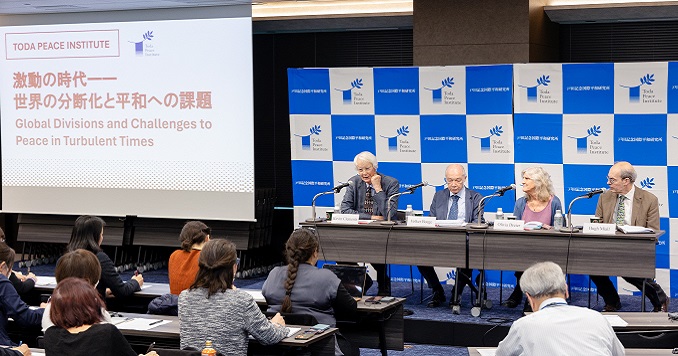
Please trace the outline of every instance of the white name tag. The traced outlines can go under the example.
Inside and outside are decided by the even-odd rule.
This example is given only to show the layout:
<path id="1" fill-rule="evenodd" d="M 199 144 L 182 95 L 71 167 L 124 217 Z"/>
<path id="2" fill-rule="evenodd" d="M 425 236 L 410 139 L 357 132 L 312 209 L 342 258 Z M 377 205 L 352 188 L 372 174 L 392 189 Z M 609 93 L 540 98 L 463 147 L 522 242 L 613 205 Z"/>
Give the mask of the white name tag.
<path id="1" fill-rule="evenodd" d="M 411 226 L 416 227 L 416 226 L 423 227 L 435 227 L 435 223 L 436 219 L 435 217 L 410 216 L 409 216 L 407 218 L 407 226 Z"/>
<path id="2" fill-rule="evenodd" d="M 494 223 L 494 230 L 507 231 L 517 231 L 524 230 L 525 221 L 521 220 L 495 220 Z"/>
<path id="3" fill-rule="evenodd" d="M 616 224 L 591 223 L 584 223 L 582 232 L 585 234 L 611 235 L 616 235 Z"/>
<path id="4" fill-rule="evenodd" d="M 355 225 L 359 224 L 359 214 L 333 214 L 332 218 L 331 223 L 336 224 L 350 224 Z"/>

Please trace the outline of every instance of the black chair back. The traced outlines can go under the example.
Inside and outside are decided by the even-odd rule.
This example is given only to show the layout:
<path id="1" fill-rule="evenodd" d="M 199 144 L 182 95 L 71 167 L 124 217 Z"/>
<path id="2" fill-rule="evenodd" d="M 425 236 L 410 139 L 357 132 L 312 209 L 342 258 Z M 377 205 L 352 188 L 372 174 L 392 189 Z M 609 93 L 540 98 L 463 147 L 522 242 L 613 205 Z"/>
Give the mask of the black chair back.
<path id="1" fill-rule="evenodd" d="M 299 325 L 312 326 L 318 324 L 317 320 L 314 316 L 310 314 L 298 313 L 281 313 L 284 319 L 286 324 Z M 275 316 L 276 312 L 266 312 L 266 317 L 271 317 Z"/>

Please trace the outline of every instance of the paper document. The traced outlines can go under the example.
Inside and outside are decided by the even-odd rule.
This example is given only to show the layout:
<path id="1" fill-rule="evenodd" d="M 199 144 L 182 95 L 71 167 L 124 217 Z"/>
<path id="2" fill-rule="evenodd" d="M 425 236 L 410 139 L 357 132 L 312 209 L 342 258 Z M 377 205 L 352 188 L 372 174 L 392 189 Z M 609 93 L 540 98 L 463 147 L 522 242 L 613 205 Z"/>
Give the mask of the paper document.
<path id="1" fill-rule="evenodd" d="M 156 319 L 138 318 L 128 318 L 128 320 L 115 324 L 119 329 L 128 330 L 139 330 L 143 331 L 152 329 L 161 325 L 171 323 L 171 320 Z"/>
<path id="2" fill-rule="evenodd" d="M 481 356 L 494 356 L 496 353 L 496 348 L 479 348 L 475 349 L 480 353 Z"/>
<path id="3" fill-rule="evenodd" d="M 288 327 L 289 331 L 287 335 L 287 337 L 291 337 L 301 330 L 301 328 L 293 327 Z"/>
<path id="4" fill-rule="evenodd" d="M 640 226 L 633 226 L 627 225 L 619 226 L 618 224 L 617 229 L 620 231 L 626 234 L 647 233 L 654 233 L 653 229 Z"/>
<path id="5" fill-rule="evenodd" d="M 265 299 L 261 291 L 262 290 L 246 289 L 241 289 L 251 295 L 256 302 L 257 300 L 261 301 L 265 300 Z"/>
<path id="6" fill-rule="evenodd" d="M 153 285 L 151 284 L 144 284 L 141 288 L 141 290 L 147 289 L 153 287 Z"/>
<path id="7" fill-rule="evenodd" d="M 625 320 L 618 315 L 604 315 L 605 317 L 612 327 L 626 327 L 628 324 Z"/>
<path id="8" fill-rule="evenodd" d="M 460 226 L 458 227 L 466 226 L 466 222 L 462 220 L 436 220 L 435 222 L 436 226 L 442 227 L 447 226 Z"/>
<path id="9" fill-rule="evenodd" d="M 37 286 L 55 286 L 57 285 L 56 278 L 53 276 L 36 276 L 37 280 L 38 281 L 34 284 Z"/>

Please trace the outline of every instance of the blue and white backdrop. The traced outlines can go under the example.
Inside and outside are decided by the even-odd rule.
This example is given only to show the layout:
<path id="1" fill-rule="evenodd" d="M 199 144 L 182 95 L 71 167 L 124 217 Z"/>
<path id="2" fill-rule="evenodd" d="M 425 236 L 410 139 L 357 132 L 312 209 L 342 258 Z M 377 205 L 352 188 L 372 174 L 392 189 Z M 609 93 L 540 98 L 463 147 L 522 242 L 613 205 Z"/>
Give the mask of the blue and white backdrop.
<path id="1" fill-rule="evenodd" d="M 425 180 L 432 185 L 400 198 L 399 208 L 404 209 L 408 203 L 427 214 L 434 192 L 444 188 L 444 169 L 450 163 L 462 163 L 467 167 L 469 187 L 486 196 L 501 187 L 517 182 L 519 191 L 490 201 L 485 211 L 494 212 L 500 207 L 506 212 L 512 212 L 515 199 L 521 195 L 521 171 L 529 166 L 541 165 L 551 174 L 557 194 L 566 207 L 574 197 L 606 185 L 606 173 L 615 161 L 627 160 L 637 168 L 637 185 L 659 197 L 662 230 L 668 231 L 657 244 L 656 279 L 674 297 L 678 296 L 678 134 L 678 63 L 654 62 L 650 63 L 557 64 L 529 64 L 470 66 L 378 68 L 288 69 L 289 87 L 292 171 L 295 220 L 301 221 L 311 216 L 311 200 L 316 193 L 327 190 L 355 175 L 353 157 L 362 150 L 375 153 L 379 161 L 378 171 L 400 179 L 401 190 Z M 577 202 L 573 208 L 573 222 L 580 225 L 594 215 L 597 198 Z M 317 202 L 317 215 L 322 216 L 342 201 L 343 193 L 321 197 Z M 392 277 L 396 280 L 410 279 L 409 268 L 392 265 Z M 454 269 L 437 268 L 441 281 L 454 284 Z M 588 276 L 572 276 L 574 290 L 587 290 Z M 619 277 L 617 281 L 620 293 L 639 293 Z M 499 285 L 499 272 L 488 272 L 490 285 Z M 508 285 L 515 283 L 512 273 L 503 273 L 503 284 Z M 486 213 L 486 218 L 492 220 L 494 215 Z"/>

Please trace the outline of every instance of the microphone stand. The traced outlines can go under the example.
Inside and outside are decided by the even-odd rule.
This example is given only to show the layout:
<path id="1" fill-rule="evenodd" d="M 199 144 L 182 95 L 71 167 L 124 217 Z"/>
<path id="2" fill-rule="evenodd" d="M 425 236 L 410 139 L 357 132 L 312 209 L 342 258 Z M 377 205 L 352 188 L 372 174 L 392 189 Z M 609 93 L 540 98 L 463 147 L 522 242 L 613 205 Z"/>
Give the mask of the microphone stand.
<path id="1" fill-rule="evenodd" d="M 381 221 L 380 224 L 383 225 L 394 225 L 398 223 L 396 222 L 391 220 L 390 212 L 391 208 L 391 202 L 392 198 L 408 194 L 413 194 L 415 190 L 408 190 L 403 192 L 402 192 L 391 195 L 388 199 L 387 204 L 388 205 L 387 210 L 387 220 L 385 221 Z"/>
<path id="2" fill-rule="evenodd" d="M 489 228 L 487 223 L 483 223 L 481 217 L 483 213 L 484 209 L 484 205 L 483 203 L 486 199 L 495 197 L 499 196 L 503 196 L 503 192 L 501 193 L 496 193 L 483 197 L 480 201 L 478 205 L 479 209 L 477 223 L 473 224 L 468 224 L 467 226 L 472 229 L 485 229 Z"/>
<path id="3" fill-rule="evenodd" d="M 560 228 L 560 232 L 569 233 L 578 233 L 579 229 L 574 227 L 571 218 L 571 212 L 573 204 L 576 201 L 585 198 L 589 199 L 593 197 L 594 194 L 589 193 L 582 195 L 575 198 L 571 201 L 568 207 L 568 211 L 567 215 L 568 223 L 569 227 L 564 227 Z M 600 194 L 600 191 L 599 193 L 596 194 Z"/>
<path id="4" fill-rule="evenodd" d="M 320 197 L 321 196 L 329 194 L 338 193 L 343 187 L 339 188 L 334 188 L 328 191 L 319 193 L 314 196 L 312 200 L 312 217 L 307 219 L 306 218 L 306 222 L 321 222 L 326 220 L 326 218 L 318 218 L 316 215 L 316 199 Z"/>

